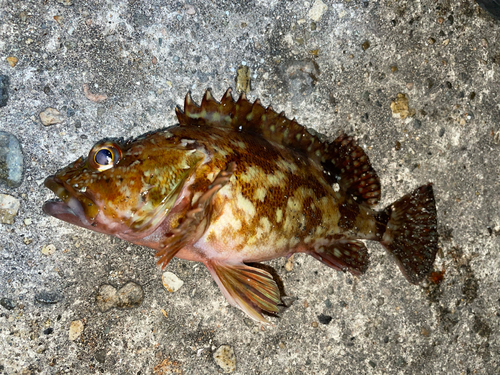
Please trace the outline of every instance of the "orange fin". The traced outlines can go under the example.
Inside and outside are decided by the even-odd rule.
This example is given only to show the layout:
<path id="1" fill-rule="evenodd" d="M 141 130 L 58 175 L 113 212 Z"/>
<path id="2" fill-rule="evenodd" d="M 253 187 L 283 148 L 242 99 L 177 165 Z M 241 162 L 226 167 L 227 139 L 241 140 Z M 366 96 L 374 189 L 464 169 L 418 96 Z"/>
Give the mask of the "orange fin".
<path id="1" fill-rule="evenodd" d="M 337 270 L 348 271 L 354 275 L 358 276 L 366 272 L 369 262 L 369 257 L 367 249 L 362 241 L 355 240 L 340 240 L 327 247 L 321 247 L 315 251 L 309 251 L 308 253 L 328 266 Z"/>
<path id="2" fill-rule="evenodd" d="M 243 93 L 235 103 L 229 88 L 222 98 L 220 103 L 214 99 L 210 90 L 206 91 L 200 106 L 194 103 L 189 92 L 186 97 L 183 111 L 176 107 L 176 114 L 181 126 L 202 126 L 228 128 L 243 132 L 249 132 L 260 136 L 268 140 L 293 149 L 305 155 L 310 159 L 323 166 L 325 175 L 330 183 L 338 183 L 344 191 L 371 206 L 377 204 L 380 197 L 380 182 L 365 153 L 352 138 L 342 135 L 329 144 L 303 126 L 297 123 L 295 119 L 291 120 L 287 118 L 283 112 L 277 113 L 270 106 L 265 108 L 258 99 L 251 103 Z"/>
<path id="3" fill-rule="evenodd" d="M 238 264 L 229 264 L 212 261 L 207 261 L 205 264 L 224 295 L 230 304 L 240 309 L 253 319 L 259 322 L 266 323 L 270 323 L 264 318 L 263 314 L 277 315 L 280 311 L 279 307 L 282 303 L 280 290 L 272 275 L 263 269 L 246 265 L 242 263 Z"/>
<path id="4" fill-rule="evenodd" d="M 165 238 L 161 244 L 162 248 L 156 252 L 156 257 L 158 257 L 157 264 L 161 265 L 162 269 L 167 265 L 179 250 L 199 239 L 204 232 L 210 220 L 212 198 L 222 187 L 228 183 L 236 168 L 235 162 L 228 164 L 226 170 L 220 172 L 212 183 L 196 202 L 192 205 L 188 206 L 184 214 L 180 219 L 180 223 L 175 229 L 171 229 L 170 235 Z"/>
<path id="5" fill-rule="evenodd" d="M 388 220 L 386 230 L 383 235 L 381 243 L 395 259 L 399 267 L 407 279 L 414 284 L 420 283 L 432 270 L 438 247 L 437 216 L 432 184 L 428 184 L 418 188 L 410 194 L 406 195 L 385 209 L 381 216 Z"/>

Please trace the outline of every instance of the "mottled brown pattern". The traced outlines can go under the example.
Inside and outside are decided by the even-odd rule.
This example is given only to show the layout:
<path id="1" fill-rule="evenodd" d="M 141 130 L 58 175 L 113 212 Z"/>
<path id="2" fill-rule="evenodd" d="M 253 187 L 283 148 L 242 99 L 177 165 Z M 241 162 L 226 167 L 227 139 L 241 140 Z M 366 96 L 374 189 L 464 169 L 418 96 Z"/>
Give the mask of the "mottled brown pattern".
<path id="1" fill-rule="evenodd" d="M 91 150 L 88 160 L 82 158 L 46 180 L 45 185 L 54 191 L 64 202 L 48 202 L 44 207 L 45 212 L 68 222 L 96 231 L 110 234 L 157 250 L 158 264 L 164 266 L 175 256 L 204 263 L 230 303 L 240 308 L 255 320 L 263 321 L 262 312 L 277 312 L 280 299 L 278 284 L 271 272 L 247 264 L 271 259 L 296 252 L 306 252 L 331 267 L 358 275 L 366 271 L 369 265 L 367 248 L 358 239 L 379 240 L 395 257 L 410 282 L 419 283 L 431 269 L 437 249 L 436 215 L 432 185 L 423 186 L 380 213 L 372 209 L 380 197 L 380 182 L 364 151 L 352 138 L 342 134 L 330 143 L 324 142 L 296 122 L 261 105 L 259 101 L 251 103 L 243 95 L 236 103 L 228 91 L 218 104 L 207 90 L 200 107 L 187 96 L 184 111 L 176 111 L 181 125 L 150 133 L 133 140 L 100 142 Z M 105 147 L 113 157 L 112 162 L 99 163 L 91 157 Z"/>
<path id="2" fill-rule="evenodd" d="M 339 227 L 345 230 L 350 230 L 354 228 L 355 223 L 360 211 L 359 209 L 359 205 L 352 203 L 347 200 L 342 203 L 340 203 L 339 208 L 340 213 L 341 217 L 338 223 Z"/>

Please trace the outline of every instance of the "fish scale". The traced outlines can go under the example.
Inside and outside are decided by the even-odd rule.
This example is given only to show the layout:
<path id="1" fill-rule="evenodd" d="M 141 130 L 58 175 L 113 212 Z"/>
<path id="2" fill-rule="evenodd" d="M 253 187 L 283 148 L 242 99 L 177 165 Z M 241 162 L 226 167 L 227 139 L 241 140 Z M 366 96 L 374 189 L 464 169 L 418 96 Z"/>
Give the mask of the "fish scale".
<path id="1" fill-rule="evenodd" d="M 178 125 L 143 135 L 135 139 L 104 140 L 94 145 L 86 159 L 82 158 L 46 179 L 45 183 L 62 201 L 45 202 L 44 211 L 52 216 L 87 229 L 109 234 L 156 250 L 157 262 L 163 269 L 175 257 L 204 263 L 228 301 L 257 321 L 266 322 L 263 313 L 277 314 L 284 294 L 276 272 L 260 262 L 301 252 L 312 256 L 332 268 L 361 276 L 369 268 L 369 254 L 362 240 L 379 241 L 393 257 L 407 279 L 417 285 L 431 272 L 437 250 L 437 219 L 432 184 L 424 185 L 380 211 L 374 208 L 380 197 L 380 181 L 365 152 L 352 137 L 342 134 L 331 142 L 324 141 L 293 120 L 256 101 L 252 103 L 243 95 L 235 102 L 229 89 L 218 103 L 207 90 L 199 107 L 187 94 L 183 111 L 177 108 Z M 95 158 L 101 150 L 105 150 L 105 158 Z"/>

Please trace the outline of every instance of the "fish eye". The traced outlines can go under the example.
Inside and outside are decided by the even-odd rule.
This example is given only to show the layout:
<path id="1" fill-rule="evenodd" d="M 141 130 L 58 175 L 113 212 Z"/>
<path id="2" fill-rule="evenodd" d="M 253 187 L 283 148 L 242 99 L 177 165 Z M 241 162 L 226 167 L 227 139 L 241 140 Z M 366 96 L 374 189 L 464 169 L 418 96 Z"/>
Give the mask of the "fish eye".
<path id="1" fill-rule="evenodd" d="M 113 163 L 114 156 L 112 152 L 108 148 L 104 148 L 95 153 L 94 158 L 95 163 L 100 166 L 106 166 Z"/>
<path id="2" fill-rule="evenodd" d="M 121 152 L 120 148 L 107 142 L 106 144 L 97 145 L 92 149 L 90 153 L 89 158 L 90 165 L 99 171 L 103 171 L 111 168 L 115 166 L 118 162 L 121 156 Z"/>

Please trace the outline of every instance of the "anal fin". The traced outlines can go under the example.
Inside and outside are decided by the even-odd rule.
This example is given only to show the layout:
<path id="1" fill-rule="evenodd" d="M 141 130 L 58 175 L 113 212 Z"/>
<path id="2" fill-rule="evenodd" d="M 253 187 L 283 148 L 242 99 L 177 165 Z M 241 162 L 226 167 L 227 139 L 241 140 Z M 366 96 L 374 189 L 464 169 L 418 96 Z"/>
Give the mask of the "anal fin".
<path id="1" fill-rule="evenodd" d="M 280 310 L 278 305 L 282 305 L 280 289 L 270 273 L 261 268 L 252 267 L 242 263 L 236 264 L 230 264 L 214 261 L 207 261 L 205 264 L 227 300 L 232 305 L 240 309 L 256 321 L 264 323 L 270 323 L 264 318 L 263 313 L 274 315 L 279 314 Z"/>
<path id="2" fill-rule="evenodd" d="M 369 257 L 367 249 L 363 242 L 356 240 L 339 240 L 329 246 L 320 247 L 316 250 L 311 250 L 307 252 L 309 254 L 328 266 L 337 270 L 348 271 L 354 275 L 358 276 L 366 272 L 369 262 Z"/>

